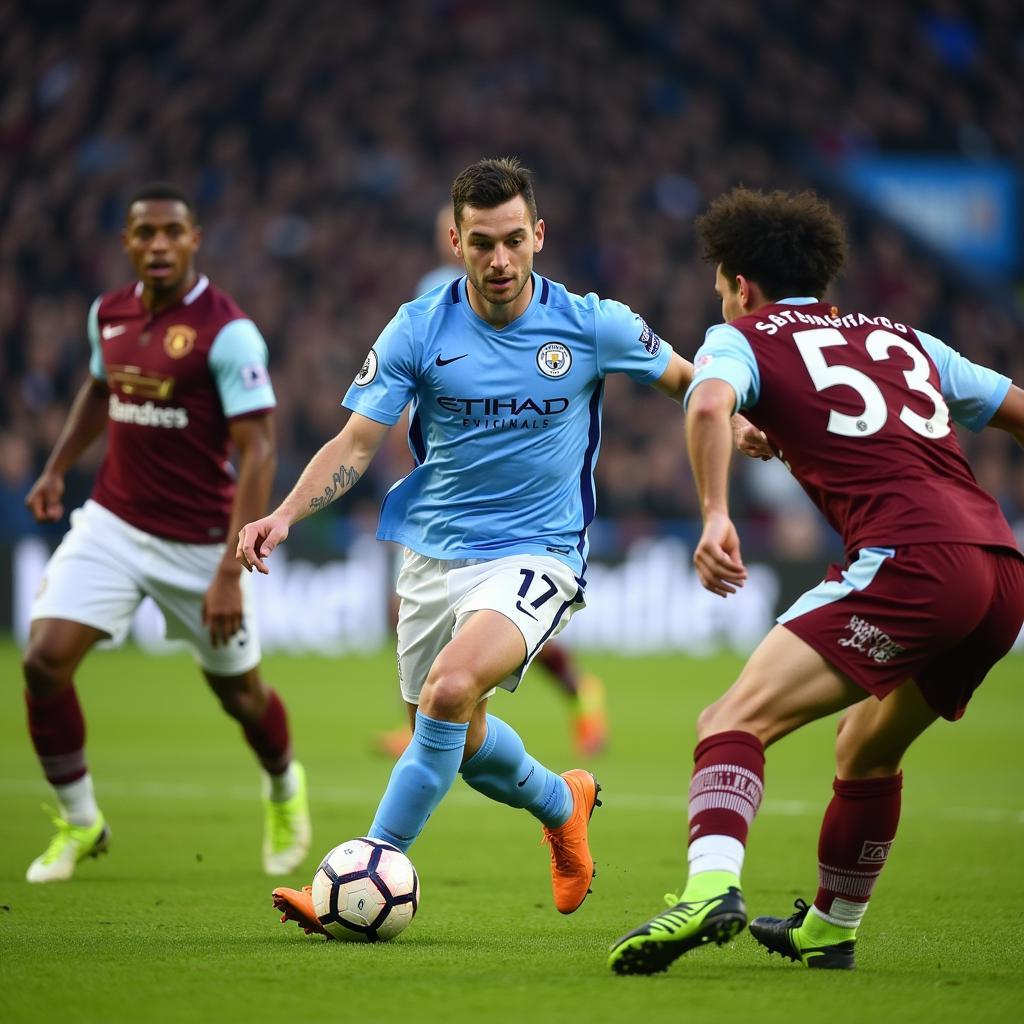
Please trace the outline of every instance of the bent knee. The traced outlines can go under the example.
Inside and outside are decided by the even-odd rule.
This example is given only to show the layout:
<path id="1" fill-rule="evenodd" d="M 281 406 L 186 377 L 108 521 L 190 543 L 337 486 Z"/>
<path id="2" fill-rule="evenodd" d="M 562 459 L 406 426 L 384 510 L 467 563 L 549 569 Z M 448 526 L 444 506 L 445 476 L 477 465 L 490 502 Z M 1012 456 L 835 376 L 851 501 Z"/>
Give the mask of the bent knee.
<path id="1" fill-rule="evenodd" d="M 719 702 L 715 702 L 702 710 L 698 715 L 696 725 L 698 742 L 720 731 L 725 731 L 716 727 L 717 718 L 716 715 L 716 709 Z"/>
<path id="2" fill-rule="evenodd" d="M 423 689 L 420 702 L 421 710 L 432 717 L 455 719 L 462 717 L 475 706 L 481 694 L 485 688 L 473 672 L 467 669 L 441 666 L 431 670 Z"/>
<path id="3" fill-rule="evenodd" d="M 892 776 L 898 773 L 905 750 L 905 746 L 888 744 L 875 738 L 858 737 L 852 728 L 841 729 L 836 746 L 836 773 L 840 779 L 861 779 Z"/>
<path id="4" fill-rule="evenodd" d="M 243 723 L 260 720 L 266 710 L 270 693 L 255 670 L 249 673 L 235 677 L 216 676 L 206 673 L 207 682 L 226 713 L 231 717 Z"/>
<path id="5" fill-rule="evenodd" d="M 22 657 L 22 669 L 27 688 L 36 696 L 48 695 L 70 683 L 74 667 L 74 660 L 65 656 L 44 644 L 30 642 Z"/>
<path id="6" fill-rule="evenodd" d="M 783 735 L 786 731 L 762 704 L 739 697 L 731 691 L 699 713 L 697 721 L 697 738 L 699 742 L 719 733 L 737 731 L 749 733 L 755 736 L 766 746 Z"/>

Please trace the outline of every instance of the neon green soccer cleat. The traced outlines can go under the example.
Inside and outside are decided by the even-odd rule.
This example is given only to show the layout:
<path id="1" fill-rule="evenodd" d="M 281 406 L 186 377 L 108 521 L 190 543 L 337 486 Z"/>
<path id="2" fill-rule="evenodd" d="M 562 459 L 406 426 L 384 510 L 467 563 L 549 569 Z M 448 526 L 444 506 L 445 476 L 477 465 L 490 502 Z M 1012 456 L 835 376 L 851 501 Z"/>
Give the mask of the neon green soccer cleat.
<path id="1" fill-rule="evenodd" d="M 293 761 L 293 767 L 298 776 L 299 783 L 295 795 L 286 801 L 276 802 L 265 796 L 265 829 L 262 855 L 264 871 L 271 876 L 280 876 L 288 874 L 301 864 L 309 850 L 311 842 L 311 827 L 305 771 L 301 764 Z"/>
<path id="2" fill-rule="evenodd" d="M 70 880 L 79 862 L 88 857 L 94 858 L 107 850 L 110 832 L 103 815 L 99 813 L 96 822 L 90 826 L 75 826 L 63 819 L 57 811 L 44 805 L 43 809 L 49 814 L 57 831 L 44 853 L 31 863 L 26 873 L 26 880 L 31 883 L 42 883 Z"/>
<path id="3" fill-rule="evenodd" d="M 678 958 L 690 950 L 711 942 L 721 945 L 733 939 L 746 926 L 746 910 L 741 890 L 731 885 L 726 891 L 707 899 L 689 902 L 682 901 L 674 894 L 667 894 L 664 899 L 670 908 L 617 940 L 611 949 L 608 963 L 612 971 L 620 975 L 653 974 L 664 971 Z"/>

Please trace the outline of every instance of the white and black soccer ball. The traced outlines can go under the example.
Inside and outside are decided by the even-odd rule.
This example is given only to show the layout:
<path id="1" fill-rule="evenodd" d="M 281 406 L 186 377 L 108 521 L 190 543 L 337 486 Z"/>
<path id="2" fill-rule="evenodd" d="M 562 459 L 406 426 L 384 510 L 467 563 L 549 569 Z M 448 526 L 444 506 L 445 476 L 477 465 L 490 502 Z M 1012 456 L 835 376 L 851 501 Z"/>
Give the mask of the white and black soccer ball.
<path id="1" fill-rule="evenodd" d="M 324 857 L 313 878 L 312 898 L 315 911 L 323 927 L 336 939 L 360 942 L 388 941 L 401 933 L 410 923 L 418 908 L 419 900 L 418 876 L 410 860 L 392 844 L 373 838 L 356 838 L 338 845 Z"/>

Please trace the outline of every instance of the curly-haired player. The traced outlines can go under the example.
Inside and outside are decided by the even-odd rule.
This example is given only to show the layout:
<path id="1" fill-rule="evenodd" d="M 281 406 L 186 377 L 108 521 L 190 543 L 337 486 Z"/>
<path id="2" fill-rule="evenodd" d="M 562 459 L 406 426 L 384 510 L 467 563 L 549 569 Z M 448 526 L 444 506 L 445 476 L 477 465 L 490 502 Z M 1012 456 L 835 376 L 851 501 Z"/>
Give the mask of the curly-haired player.
<path id="1" fill-rule="evenodd" d="M 762 946 L 813 968 L 852 968 L 859 924 L 895 837 L 900 808 L 902 757 L 913 741 L 939 717 L 956 720 L 991 667 L 1012 647 L 1024 616 L 1024 559 L 996 502 L 978 486 L 960 449 L 951 420 L 977 431 L 989 424 L 1009 432 L 1024 444 L 1024 392 L 1006 377 L 972 364 L 935 337 L 880 315 L 840 311 L 822 300 L 846 255 L 844 226 L 815 194 L 759 193 L 739 188 L 719 198 L 697 222 L 706 258 L 714 263 L 725 323 L 711 328 L 695 360 L 696 375 L 686 397 L 688 445 L 705 521 L 694 562 L 704 587 L 723 598 L 743 584 L 746 574 L 726 495 L 733 410 L 744 409 L 844 541 L 848 561 L 786 611 L 746 664 L 734 686 L 700 715 L 689 802 L 689 880 L 669 909 L 616 941 L 609 966 L 620 974 L 655 974 L 693 947 L 734 937 L 748 920 L 739 883 L 747 832 L 762 800 L 765 747 L 815 719 L 849 707 L 839 724 L 834 792 L 820 831 L 818 890 L 811 906 L 800 900 L 790 918 L 759 917 L 749 927 Z"/>

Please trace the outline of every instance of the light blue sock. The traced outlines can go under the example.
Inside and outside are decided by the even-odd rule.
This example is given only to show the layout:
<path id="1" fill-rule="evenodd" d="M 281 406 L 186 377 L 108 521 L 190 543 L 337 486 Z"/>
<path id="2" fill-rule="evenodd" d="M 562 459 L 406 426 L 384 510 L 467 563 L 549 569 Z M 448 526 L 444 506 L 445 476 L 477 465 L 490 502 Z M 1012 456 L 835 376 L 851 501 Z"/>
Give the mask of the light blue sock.
<path id="1" fill-rule="evenodd" d="M 461 772 L 465 781 L 473 788 L 491 799 L 514 807 L 526 809 L 549 828 L 555 828 L 567 822 L 573 808 L 572 793 L 564 779 L 549 770 L 528 754 L 520 737 L 512 727 L 494 716 L 486 715 L 487 734 L 479 750 L 463 765 Z"/>
<path id="2" fill-rule="evenodd" d="M 430 815 L 450 788 L 457 775 L 463 755 L 468 724 L 435 720 L 417 711 L 413 738 L 394 768 L 367 836 L 389 842 L 405 852 L 419 835 Z"/>

